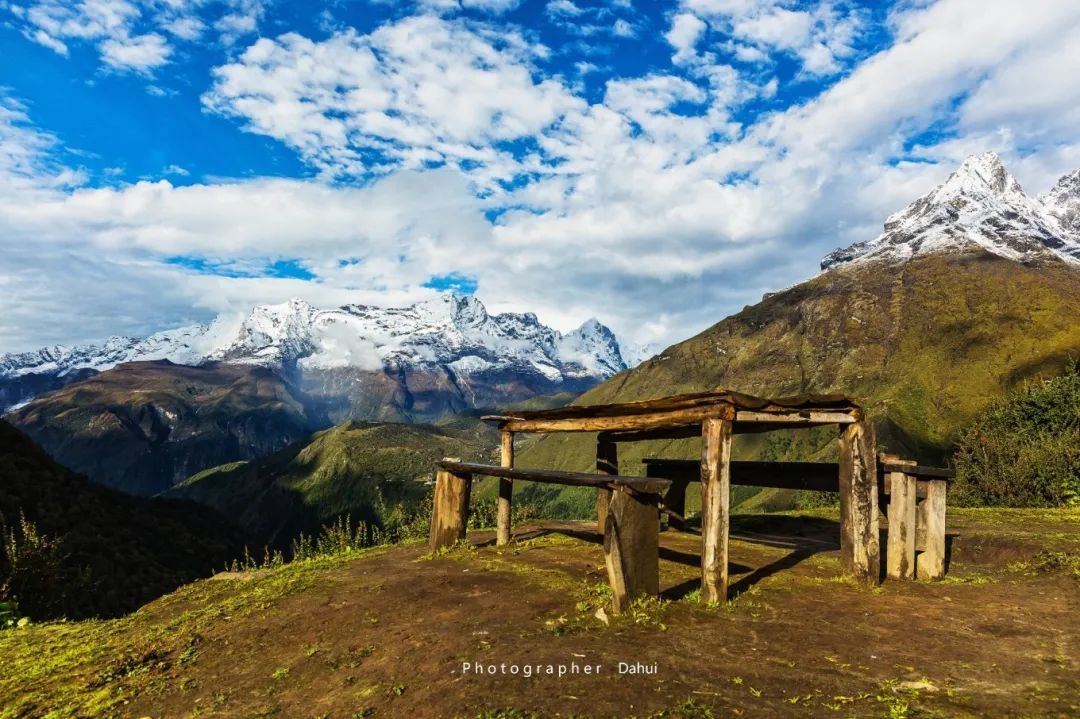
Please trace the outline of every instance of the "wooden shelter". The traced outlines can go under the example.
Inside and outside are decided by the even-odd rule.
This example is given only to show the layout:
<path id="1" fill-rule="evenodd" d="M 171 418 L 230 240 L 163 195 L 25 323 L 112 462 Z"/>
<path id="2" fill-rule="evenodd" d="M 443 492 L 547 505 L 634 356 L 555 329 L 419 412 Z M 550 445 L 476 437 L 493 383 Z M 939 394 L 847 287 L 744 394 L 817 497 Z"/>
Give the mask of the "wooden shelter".
<path id="1" fill-rule="evenodd" d="M 878 471 L 873 429 L 855 402 L 838 395 L 809 395 L 778 399 L 766 399 L 720 390 L 628 403 L 567 407 L 483 418 L 500 424 L 502 456 L 501 467 L 443 461 L 438 472 L 431 538 L 433 550 L 464 537 L 472 475 L 499 476 L 497 544 L 509 543 L 513 480 L 522 480 L 596 487 L 598 528 L 603 533 L 605 554 L 616 612 L 635 596 L 658 593 L 658 529 L 661 510 L 681 523 L 686 474 L 695 470 L 702 487 L 702 598 L 706 601 L 726 601 L 728 581 L 729 502 L 733 465 L 745 483 L 768 487 L 770 478 L 795 475 L 781 463 L 732 463 L 731 440 L 735 434 L 827 425 L 838 425 L 840 463 L 831 465 L 840 499 L 841 555 L 845 571 L 869 583 L 880 580 Z M 596 474 L 515 469 L 514 464 L 514 434 L 520 433 L 597 432 Z M 618 443 L 643 440 L 683 438 L 702 436 L 701 463 L 682 463 L 679 476 L 625 477 L 618 475 Z"/>

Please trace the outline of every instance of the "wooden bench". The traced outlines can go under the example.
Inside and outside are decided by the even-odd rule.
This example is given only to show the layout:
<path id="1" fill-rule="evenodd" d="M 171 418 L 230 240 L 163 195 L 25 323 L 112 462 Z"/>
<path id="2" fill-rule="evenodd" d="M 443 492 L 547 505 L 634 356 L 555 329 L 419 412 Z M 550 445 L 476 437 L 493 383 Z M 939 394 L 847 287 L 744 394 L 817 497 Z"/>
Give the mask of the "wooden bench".
<path id="1" fill-rule="evenodd" d="M 592 474 L 543 470 L 529 470 L 469 463 L 444 458 L 438 465 L 429 544 L 432 551 L 449 546 L 465 538 L 468 519 L 472 480 L 474 476 L 491 476 L 503 479 L 586 487 L 609 491 L 612 495 L 607 511 L 603 534 L 605 562 L 613 597 L 613 612 L 624 611 L 635 597 L 659 595 L 659 513 L 663 495 L 671 489 L 671 480 L 653 477 L 629 477 L 612 474 Z M 497 537 L 510 537 L 509 512 L 499 512 Z"/>
<path id="2" fill-rule="evenodd" d="M 945 575 L 945 520 L 947 485 L 954 475 L 953 470 L 925 466 L 887 454 L 880 454 L 877 461 L 879 506 L 888 519 L 886 555 L 886 574 L 892 578 L 938 579 Z M 839 464 L 833 463 L 731 461 L 731 485 L 829 492 L 839 493 Z M 688 483 L 701 480 L 699 463 L 693 460 L 645 458 L 646 476 L 671 479 L 672 485 L 663 502 L 679 515 L 685 514 L 685 496 Z M 685 530 L 685 522 L 673 517 L 669 523 L 672 528 Z"/>

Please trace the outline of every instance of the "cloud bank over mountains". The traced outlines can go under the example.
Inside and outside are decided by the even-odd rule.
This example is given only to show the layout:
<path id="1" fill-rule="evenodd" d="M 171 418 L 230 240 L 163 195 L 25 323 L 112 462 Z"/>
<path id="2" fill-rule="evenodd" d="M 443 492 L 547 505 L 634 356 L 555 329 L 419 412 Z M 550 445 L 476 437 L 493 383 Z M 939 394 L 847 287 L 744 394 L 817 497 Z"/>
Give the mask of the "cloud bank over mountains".
<path id="1" fill-rule="evenodd" d="M 534 311 L 547 323 L 566 330 L 594 315 L 635 342 L 669 342 L 692 334 L 768 291 L 814 274 L 821 254 L 880 234 L 881 219 L 939 183 L 968 155 L 996 149 L 1028 191 L 1039 193 L 1080 163 L 1080 46 L 1080 6 L 1072 2 L 902 2 L 883 12 L 878 4 L 752 0 L 686 0 L 659 16 L 632 2 L 426 2 L 400 8 L 373 27 L 352 26 L 327 4 L 318 29 L 298 28 L 254 2 L 147 4 L 146 2 L 10 3 L 6 10 L 26 40 L 88 67 L 94 82 L 140 83 L 156 102 L 189 103 L 208 121 L 279 144 L 305 167 L 303 172 L 219 178 L 170 156 L 172 171 L 144 179 L 105 181 L 74 136 L 40 124 L 18 84 L 6 89 L 0 115 L 0 284 L 15 301 L 0 321 L 0 349 L 11 351 L 152 331 L 294 296 L 325 306 L 357 302 L 398 306 L 431 297 L 453 277 L 466 278 L 491 311 Z M 181 70 L 187 90 L 170 93 L 168 69 Z M 191 62 L 183 57 L 208 44 L 218 49 Z M 138 38 L 161 36 L 158 56 Z M 221 19 L 234 10 L 247 24 Z"/>

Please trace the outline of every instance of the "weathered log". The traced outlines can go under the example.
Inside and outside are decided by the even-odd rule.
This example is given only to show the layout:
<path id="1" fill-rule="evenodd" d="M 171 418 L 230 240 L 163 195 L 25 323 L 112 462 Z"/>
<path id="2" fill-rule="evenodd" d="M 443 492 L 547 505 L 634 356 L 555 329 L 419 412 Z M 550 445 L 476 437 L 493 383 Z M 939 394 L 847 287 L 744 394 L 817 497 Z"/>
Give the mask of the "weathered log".
<path id="1" fill-rule="evenodd" d="M 925 580 L 939 579 L 945 576 L 945 563 L 946 541 L 945 530 L 947 482 L 940 479 L 919 480 L 919 484 L 925 484 L 926 498 L 918 505 L 918 521 L 924 537 L 923 551 L 917 555 L 916 564 L 918 578 Z"/>
<path id="2" fill-rule="evenodd" d="M 839 484 L 837 463 L 731 461 L 731 485 L 837 492 Z M 695 482 L 700 480 L 700 463 L 692 460 L 650 458 L 645 460 L 647 475 L 682 481 Z"/>
<path id="3" fill-rule="evenodd" d="M 665 495 L 664 500 L 665 506 L 679 516 L 669 515 L 668 526 L 673 529 L 680 531 L 686 531 L 685 509 L 686 503 L 686 494 L 689 483 L 686 478 L 673 479 L 671 487 Z M 700 463 L 696 463 L 699 474 L 700 472 Z"/>
<path id="4" fill-rule="evenodd" d="M 917 515 L 916 480 L 914 476 L 898 472 L 890 472 L 888 476 L 889 483 L 888 524 L 888 541 L 886 559 L 888 576 L 897 579 L 914 579 L 915 569 L 915 539 Z"/>
<path id="5" fill-rule="evenodd" d="M 517 432 L 594 432 L 660 429 L 697 423 L 711 417 L 732 418 L 736 412 L 732 406 L 725 404 L 713 404 L 682 409 L 664 410 L 641 414 L 633 414 L 609 416 L 594 416 L 503 420 L 502 429 Z"/>
<path id="6" fill-rule="evenodd" d="M 510 543 L 512 531 L 511 525 L 513 482 L 512 478 L 499 478 L 499 492 L 497 510 L 497 546 L 502 546 Z M 511 468 L 514 466 L 514 436 L 512 432 L 502 431 L 501 436 L 501 467 Z"/>
<path id="7" fill-rule="evenodd" d="M 841 427 L 839 441 L 840 458 L 839 467 L 840 512 L 841 518 L 841 560 L 846 572 L 866 582 L 877 584 L 880 580 L 880 561 L 877 472 L 874 428 L 869 422 L 861 421 Z"/>
<path id="8" fill-rule="evenodd" d="M 597 438 L 596 457 L 596 470 L 598 474 L 613 475 L 618 475 L 618 462 L 617 445 L 607 437 L 605 433 L 600 433 Z M 609 504 L 612 496 L 612 490 L 606 487 L 599 487 L 597 491 L 596 502 L 597 524 L 597 531 L 604 535 Z"/>
<path id="9" fill-rule="evenodd" d="M 702 503 L 702 599 L 706 602 L 723 602 L 727 601 L 730 497 L 730 465 L 732 424 L 730 420 L 708 419 L 703 423 L 702 432 L 703 439 L 701 465 Z"/>
<path id="10" fill-rule="evenodd" d="M 606 475 L 548 470 L 509 468 L 482 464 L 466 463 L 445 459 L 439 462 L 439 467 L 452 472 L 509 478 L 516 480 L 598 488 L 625 489 L 634 493 L 654 495 L 653 499 L 657 501 L 670 486 L 670 480 L 658 478 Z"/>
<path id="11" fill-rule="evenodd" d="M 465 538 L 466 534 L 471 486 L 471 475 L 466 472 L 454 472 L 444 468 L 437 471 L 429 543 L 430 550 L 435 550 L 452 545 Z"/>
<path id="12" fill-rule="evenodd" d="M 612 591 L 614 613 L 624 612 L 634 599 L 645 596 L 657 596 L 659 592 L 658 513 L 657 506 L 625 491 L 614 491 L 605 517 L 604 544 L 605 562 Z"/>

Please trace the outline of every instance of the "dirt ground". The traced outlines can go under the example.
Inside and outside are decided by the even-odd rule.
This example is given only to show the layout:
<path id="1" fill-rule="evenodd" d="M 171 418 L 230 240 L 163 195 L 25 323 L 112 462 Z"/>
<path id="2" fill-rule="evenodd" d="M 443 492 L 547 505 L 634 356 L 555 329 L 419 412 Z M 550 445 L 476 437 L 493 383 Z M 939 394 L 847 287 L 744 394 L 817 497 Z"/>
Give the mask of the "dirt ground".
<path id="1" fill-rule="evenodd" d="M 619 618 L 596 615 L 606 603 L 602 550 L 589 524 L 550 524 L 521 528 L 510 550 L 495 550 L 488 532 L 470 536 L 470 546 L 431 559 L 422 545 L 395 547 L 353 560 L 322 563 L 288 590 L 259 588 L 265 570 L 210 579 L 150 605 L 129 619 L 98 623 L 100 650 L 89 667 L 73 659 L 62 689 L 83 704 L 71 716 L 93 715 L 85 692 L 124 700 L 101 714 L 137 717 L 475 717 L 582 716 L 761 717 L 1080 716 L 1080 581 L 1068 563 L 1080 548 L 1076 513 L 963 511 L 950 514 L 950 576 L 935 583 L 890 581 L 871 589 L 840 578 L 836 522 L 827 517 L 762 516 L 736 518 L 731 549 L 732 600 L 712 608 L 698 602 L 698 536 L 666 531 L 662 536 L 662 602 L 647 602 Z M 50 675 L 31 682 L 39 697 L 9 706 L 9 716 L 46 714 Z M 42 627 L 37 648 L 47 652 L 83 640 L 72 625 L 63 637 Z M 230 606 L 215 598 L 244 592 L 255 606 Z M 495 675 L 465 668 L 465 664 L 495 666 Z M 649 672 L 620 673 L 620 662 Z"/>

